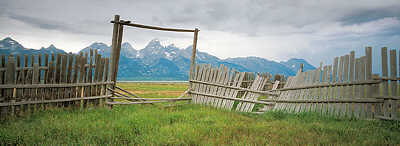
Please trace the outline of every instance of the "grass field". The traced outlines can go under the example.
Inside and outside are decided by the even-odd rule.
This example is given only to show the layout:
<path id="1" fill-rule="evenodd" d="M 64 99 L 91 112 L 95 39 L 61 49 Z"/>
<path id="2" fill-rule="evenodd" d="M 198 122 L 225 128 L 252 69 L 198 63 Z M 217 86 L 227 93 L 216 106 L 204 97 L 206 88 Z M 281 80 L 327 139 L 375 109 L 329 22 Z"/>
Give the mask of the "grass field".
<path id="1" fill-rule="evenodd" d="M 116 106 L 111 110 L 104 108 L 91 108 L 82 110 L 76 109 L 56 109 L 36 113 L 30 116 L 7 120 L 2 122 L 0 128 L 0 145 L 7 144 L 18 144 L 57 145 L 61 144 L 72 145 L 122 145 L 241 145 L 311 145 L 324 144 L 347 145 L 400 145 L 400 122 L 394 122 L 374 120 L 370 121 L 363 120 L 341 119 L 319 115 L 314 113 L 292 114 L 277 112 L 268 112 L 262 115 L 258 115 L 226 111 L 198 105 L 187 104 L 170 107 L 163 104 L 154 105 L 140 105 Z M 177 97 L 186 89 L 186 84 L 123 83 L 118 85 L 133 91 L 142 97 Z"/>

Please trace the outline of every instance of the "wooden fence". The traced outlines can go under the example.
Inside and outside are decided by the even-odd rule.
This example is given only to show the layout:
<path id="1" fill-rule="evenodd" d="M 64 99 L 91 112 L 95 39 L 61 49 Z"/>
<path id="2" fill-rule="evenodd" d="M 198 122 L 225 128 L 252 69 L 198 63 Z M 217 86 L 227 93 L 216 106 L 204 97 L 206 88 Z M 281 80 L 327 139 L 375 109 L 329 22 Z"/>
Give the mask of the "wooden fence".
<path id="1" fill-rule="evenodd" d="M 333 65 L 329 65 L 313 70 L 305 72 L 298 72 L 294 77 L 289 77 L 286 85 L 282 89 L 278 89 L 280 96 L 262 101 L 276 102 L 274 110 L 283 110 L 289 112 L 307 112 L 312 111 L 343 117 L 368 118 L 376 118 L 392 120 L 398 120 L 399 112 L 399 108 L 398 103 L 400 99 L 399 96 L 400 92 L 398 86 L 399 82 L 396 50 L 390 50 L 389 61 L 388 60 L 388 52 L 387 48 L 381 48 L 381 69 L 382 75 L 376 74 L 372 74 L 372 48 L 368 46 L 365 50 L 365 55 L 355 59 L 355 52 L 353 51 L 346 55 L 334 58 Z M 379 63 L 379 59 L 375 59 L 376 62 Z M 388 69 L 390 69 L 390 74 L 388 74 Z"/>
<path id="2" fill-rule="evenodd" d="M 50 106 L 63 107 L 86 107 L 89 105 L 104 105 L 104 99 L 111 96 L 107 92 L 107 85 L 112 84 L 108 79 L 109 60 L 91 49 L 90 52 L 82 53 L 78 55 L 70 53 L 68 54 L 59 54 L 11 55 L 7 56 L 0 54 L 0 116 L 3 118 L 9 115 L 19 115 L 23 113 L 27 113 L 42 109 L 46 109 Z"/>
<path id="3" fill-rule="evenodd" d="M 267 91 L 264 91 L 263 93 L 264 87 L 272 87 L 271 75 L 267 73 L 263 74 L 254 75 L 253 73 L 239 72 L 234 69 L 230 69 L 227 67 L 222 65 L 218 68 L 214 68 L 210 65 L 206 65 L 196 65 L 192 77 L 190 81 L 192 87 L 189 93 L 192 97 L 192 103 L 197 104 L 202 104 L 209 105 L 214 107 L 226 109 L 230 110 L 235 109 L 236 111 L 247 112 L 252 112 L 256 103 L 261 104 L 270 105 L 275 103 L 268 102 L 258 101 L 258 97 L 262 94 L 271 94 Z"/>

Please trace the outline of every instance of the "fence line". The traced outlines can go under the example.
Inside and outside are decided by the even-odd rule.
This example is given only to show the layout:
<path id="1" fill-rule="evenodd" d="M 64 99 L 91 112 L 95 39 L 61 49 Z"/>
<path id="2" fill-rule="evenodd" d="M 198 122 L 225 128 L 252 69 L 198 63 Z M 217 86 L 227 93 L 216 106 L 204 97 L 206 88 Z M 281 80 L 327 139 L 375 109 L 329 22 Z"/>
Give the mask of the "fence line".
<path id="1" fill-rule="evenodd" d="M 290 112 L 307 112 L 311 111 L 343 117 L 368 118 L 378 118 L 394 120 L 398 120 L 399 112 L 398 102 L 400 101 L 398 88 L 397 57 L 396 50 L 390 50 L 388 63 L 388 52 L 386 47 L 381 49 L 381 56 L 382 74 L 381 78 L 378 74 L 372 74 L 372 48 L 368 46 L 365 50 L 365 55 L 355 59 L 355 52 L 353 51 L 346 55 L 334 58 L 333 65 L 327 65 L 311 71 L 303 72 L 298 72 L 295 76 L 289 77 L 287 83 L 282 89 L 278 89 L 280 96 L 272 99 L 262 100 L 265 101 L 276 102 L 274 109 Z M 390 76 L 388 71 L 390 68 Z"/>
<path id="2" fill-rule="evenodd" d="M 101 56 L 97 51 L 90 49 L 89 52 L 81 52 L 79 55 L 70 53 L 68 54 L 33 54 L 35 55 L 20 54 L 5 56 L 4 54 L 0 55 L 0 114 L 1 118 L 11 115 L 19 115 L 23 113 L 28 113 L 47 108 L 51 106 L 62 107 L 86 107 L 89 105 L 99 106 L 104 104 L 104 99 L 110 97 L 106 90 L 107 86 L 114 83 L 109 81 L 108 74 L 109 59 Z"/>

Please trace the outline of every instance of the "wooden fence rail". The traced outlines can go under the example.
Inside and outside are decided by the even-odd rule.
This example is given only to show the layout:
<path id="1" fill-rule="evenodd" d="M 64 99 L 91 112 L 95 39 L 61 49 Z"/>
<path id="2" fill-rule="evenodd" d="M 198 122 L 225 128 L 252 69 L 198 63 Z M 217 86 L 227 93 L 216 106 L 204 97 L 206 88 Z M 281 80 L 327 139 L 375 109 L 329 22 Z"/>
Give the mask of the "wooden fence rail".
<path id="1" fill-rule="evenodd" d="M 10 115 L 18 115 L 44 109 L 50 106 L 63 107 L 86 107 L 89 105 L 104 105 L 104 98 L 109 98 L 110 96 L 106 89 L 111 83 L 108 77 L 108 73 L 109 59 L 101 56 L 97 51 L 90 49 L 90 52 L 80 53 L 79 55 L 70 53 L 68 54 L 33 54 L 35 55 L 19 54 L 6 56 L 0 54 L 0 117 L 3 118 Z"/>

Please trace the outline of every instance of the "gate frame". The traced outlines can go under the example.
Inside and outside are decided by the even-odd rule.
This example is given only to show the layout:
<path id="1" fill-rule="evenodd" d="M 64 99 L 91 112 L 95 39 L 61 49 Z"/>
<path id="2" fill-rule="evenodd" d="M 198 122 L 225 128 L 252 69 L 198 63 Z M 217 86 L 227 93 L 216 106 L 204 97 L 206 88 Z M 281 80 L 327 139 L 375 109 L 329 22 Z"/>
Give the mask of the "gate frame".
<path id="1" fill-rule="evenodd" d="M 128 26 L 147 29 L 164 31 L 181 32 L 192 32 L 194 33 L 192 49 L 191 64 L 190 63 L 189 81 L 192 77 L 193 71 L 195 63 L 196 49 L 197 48 L 198 32 L 201 31 L 197 28 L 196 28 L 192 30 L 188 29 L 166 28 L 154 26 L 131 23 L 131 21 L 127 21 L 121 20 L 119 15 L 114 15 L 114 20 L 110 22 L 113 23 L 113 33 L 112 38 L 111 53 L 110 57 L 111 61 L 111 67 L 109 75 L 111 77 L 109 77 L 113 83 L 111 88 L 115 90 L 116 83 L 116 79 L 117 77 L 119 60 L 123 34 L 123 25 Z M 191 82 L 189 82 L 189 86 L 188 90 L 192 89 L 191 88 Z"/>

